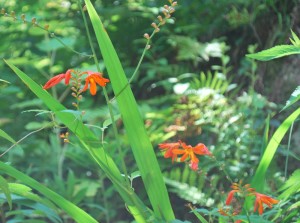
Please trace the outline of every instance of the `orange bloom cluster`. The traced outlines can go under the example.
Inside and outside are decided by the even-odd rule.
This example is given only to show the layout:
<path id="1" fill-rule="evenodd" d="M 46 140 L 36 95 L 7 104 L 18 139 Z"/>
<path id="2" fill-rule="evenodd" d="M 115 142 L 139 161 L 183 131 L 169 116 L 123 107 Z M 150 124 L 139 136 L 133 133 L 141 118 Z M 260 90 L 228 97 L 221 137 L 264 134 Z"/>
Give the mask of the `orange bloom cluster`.
<path id="1" fill-rule="evenodd" d="M 259 215 L 262 215 L 264 210 L 264 205 L 262 204 L 266 204 L 271 209 L 273 204 L 277 204 L 279 201 L 268 196 L 260 193 L 256 192 L 254 188 L 251 188 L 249 184 L 242 185 L 242 184 L 241 180 L 239 183 L 233 183 L 231 187 L 232 189 L 229 193 L 225 202 L 225 203 L 228 207 L 232 202 L 234 195 L 237 194 L 242 197 L 244 198 L 250 196 L 255 196 L 254 210 L 252 211 L 256 212 L 258 210 Z M 239 211 L 235 210 L 233 213 L 229 214 L 228 208 L 226 209 L 221 208 L 220 210 L 219 208 L 219 213 L 225 216 L 232 216 L 237 215 Z"/>
<path id="2" fill-rule="evenodd" d="M 190 163 L 189 165 L 191 169 L 195 171 L 198 170 L 198 166 L 199 160 L 196 155 L 207 155 L 212 156 L 211 152 L 210 152 L 204 144 L 200 143 L 193 147 L 191 145 L 187 145 L 183 142 L 179 140 L 178 142 L 172 143 L 165 143 L 159 144 L 159 148 L 164 151 L 165 151 L 164 157 L 167 158 L 172 158 L 172 162 L 176 161 L 178 160 L 178 156 L 181 155 L 180 159 L 180 162 L 184 162 L 186 159 L 190 159 Z"/>
<path id="3" fill-rule="evenodd" d="M 81 92 L 82 92 L 86 91 L 90 86 L 90 91 L 91 95 L 96 95 L 97 89 L 97 84 L 102 87 L 106 86 L 106 85 L 109 81 L 109 79 L 103 78 L 102 73 L 90 71 L 85 71 L 87 72 L 82 72 L 76 75 L 80 77 L 86 74 L 87 74 L 86 78 L 85 79 L 85 84 Z M 66 84 L 67 86 L 72 78 L 77 78 L 71 74 L 75 72 L 75 71 L 71 69 L 70 69 L 66 71 L 66 73 L 59 74 L 51 78 L 43 87 L 43 89 L 48 89 L 56 85 L 62 81 L 64 78 L 65 82 L 65 86 Z"/>

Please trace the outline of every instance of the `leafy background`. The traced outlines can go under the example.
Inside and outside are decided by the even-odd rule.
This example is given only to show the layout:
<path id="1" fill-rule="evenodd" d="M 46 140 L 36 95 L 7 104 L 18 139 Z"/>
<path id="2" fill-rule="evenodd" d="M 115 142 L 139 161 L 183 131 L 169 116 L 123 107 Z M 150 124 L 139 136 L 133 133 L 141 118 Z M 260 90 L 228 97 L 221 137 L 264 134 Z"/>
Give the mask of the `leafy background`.
<path id="1" fill-rule="evenodd" d="M 283 58 L 266 63 L 260 63 L 245 57 L 246 53 L 252 53 L 279 44 L 289 44 L 290 28 L 299 36 L 299 1 L 261 0 L 244 1 L 234 0 L 204 1 L 181 0 L 172 19 L 161 30 L 155 37 L 132 87 L 136 97 L 150 137 L 155 149 L 160 142 L 182 139 L 193 145 L 199 142 L 204 142 L 224 165 L 234 180 L 244 179 L 249 180 L 258 163 L 266 142 L 263 138 L 267 119 L 270 115 L 270 135 L 290 111 L 279 112 L 293 91 L 300 83 L 298 71 L 299 56 Z M 41 1 L 1 1 L 1 7 L 9 13 L 13 10 L 18 18 L 24 13 L 29 22 L 34 16 L 41 26 L 49 24 L 49 30 L 63 41 L 65 46 L 42 30 L 32 26 L 30 22 L 26 24 L 1 15 L 0 22 L 0 57 L 8 59 L 42 86 L 53 75 L 64 72 L 69 68 L 86 69 L 95 69 L 86 37 L 82 20 L 76 1 Z M 123 203 L 106 177 L 95 166 L 88 156 L 74 144 L 64 144 L 58 135 L 67 130 L 57 123 L 52 127 L 31 135 L 2 157 L 1 161 L 8 162 L 18 169 L 38 180 L 85 210 L 97 219 L 108 222 L 129 222 L 131 218 Z M 93 2 L 116 49 L 129 79 L 146 44 L 142 34 L 152 32 L 151 24 L 167 1 L 151 0 L 98 1 Z M 193 173 L 183 164 L 174 164 L 164 159 L 158 150 L 157 154 L 163 171 L 177 218 L 193 221 L 193 217 L 185 204 L 192 203 L 199 207 L 211 209 L 217 207 L 224 198 L 223 191 L 229 191 L 229 184 L 216 165 L 208 159 L 201 161 L 202 173 Z M 45 108 L 16 77 L 8 67 L 0 62 L 1 79 L 10 83 L 0 82 L 0 127 L 16 140 L 48 124 L 51 116 L 48 112 L 40 112 Z M 70 222 L 64 213 L 50 211 L 44 207 L 40 209 L 41 201 L 15 196 L 14 201 L 14 211 L 6 218 L 24 221 L 34 214 L 37 221 Z M 95 97 L 85 96 L 81 107 L 86 111 L 85 123 L 102 126 L 108 115 L 103 96 L 99 94 Z M 284 171 L 287 138 L 282 143 L 270 170 L 268 182 L 270 193 L 276 191 L 284 180 Z M 295 125 L 293 131 L 288 169 L 288 176 L 299 166 L 299 128 Z M 72 98 L 64 87 L 60 85 L 49 91 L 71 109 Z M 104 135 L 110 151 L 114 151 L 116 145 L 108 128 Z M 130 172 L 134 172 L 136 167 L 129 149 L 124 151 Z M 141 181 L 138 176 L 133 182 L 133 186 L 142 199 L 146 194 L 140 187 Z M 1 153 L 10 147 L 12 143 L 0 138 Z M 0 196 L 2 214 L 9 210 L 7 205 Z M 123 124 L 118 121 L 118 128 L 123 131 Z M 124 145 L 128 145 L 127 138 L 123 137 Z M 92 129 L 101 135 L 102 130 Z M 112 91 L 108 86 L 108 92 L 112 97 Z M 74 53 L 69 47 L 81 53 Z M 103 60 L 99 65 L 104 68 Z"/>

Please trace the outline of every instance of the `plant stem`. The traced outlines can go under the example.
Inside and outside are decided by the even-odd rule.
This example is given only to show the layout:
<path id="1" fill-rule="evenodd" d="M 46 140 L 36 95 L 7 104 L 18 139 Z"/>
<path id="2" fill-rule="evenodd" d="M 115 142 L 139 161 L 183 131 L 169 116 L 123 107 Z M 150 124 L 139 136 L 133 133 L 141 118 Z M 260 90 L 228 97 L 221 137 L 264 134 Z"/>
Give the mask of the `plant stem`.
<path id="1" fill-rule="evenodd" d="M 122 154 L 121 145 L 117 128 L 115 122 L 114 115 L 112 109 L 111 103 L 110 101 L 105 87 L 103 87 L 103 91 L 108 108 L 110 117 L 112 122 L 112 124 L 113 132 L 117 141 L 118 147 L 117 145 L 119 154 L 120 155 Z M 100 69 L 98 60 L 96 55 L 95 50 L 93 46 L 92 41 L 89 30 L 86 17 L 80 3 L 82 1 L 78 0 L 78 5 L 81 11 L 85 26 L 88 38 L 89 43 L 93 54 L 94 61 L 98 71 L 101 72 L 101 69 Z M 120 156 L 122 168 L 124 172 L 125 178 L 126 184 L 127 182 L 128 187 L 130 187 L 130 183 L 128 177 L 129 176 L 128 173 L 125 163 L 124 159 L 121 157 Z M 104 145 L 102 143 L 103 147 L 104 149 Z"/>

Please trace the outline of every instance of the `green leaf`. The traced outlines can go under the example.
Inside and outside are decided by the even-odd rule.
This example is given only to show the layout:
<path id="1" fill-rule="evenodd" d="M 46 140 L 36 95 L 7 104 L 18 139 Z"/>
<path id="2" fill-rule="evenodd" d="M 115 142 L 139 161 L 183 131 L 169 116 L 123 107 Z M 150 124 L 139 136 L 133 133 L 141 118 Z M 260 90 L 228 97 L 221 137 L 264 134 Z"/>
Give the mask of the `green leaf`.
<path id="1" fill-rule="evenodd" d="M 81 209 L 76 206 L 72 203 L 68 201 L 64 198 L 53 191 L 49 189 L 32 178 L 26 175 L 12 167 L 2 162 L 0 162 L 0 172 L 4 173 L 8 175 L 17 179 L 26 184 L 30 187 L 38 191 L 62 209 L 77 222 L 80 223 L 98 223 L 97 221 L 88 214 Z"/>
<path id="2" fill-rule="evenodd" d="M 89 0 L 85 0 L 87 8 L 96 36 L 108 73 L 114 93 L 117 97 L 116 98 L 129 141 L 132 150 L 144 183 L 145 187 L 156 217 L 169 221 L 175 219 L 164 180 L 159 166 L 156 157 L 154 150 L 145 129 L 144 124 L 138 109 L 137 104 L 121 64 L 117 54 L 109 37 L 95 9 Z"/>
<path id="3" fill-rule="evenodd" d="M 251 181 L 251 186 L 257 190 L 259 192 L 263 193 L 264 189 L 265 180 L 267 171 L 273 158 L 276 151 L 281 141 L 292 124 L 297 118 L 300 114 L 300 108 L 298 108 L 298 109 L 285 119 L 275 132 L 269 142 L 266 149 L 265 150 L 260 162 L 254 175 Z M 245 202 L 246 208 L 250 207 L 252 199 L 251 197 L 248 197 Z"/>
<path id="4" fill-rule="evenodd" d="M 293 173 L 290 177 L 279 190 L 280 191 L 282 191 L 281 195 L 278 197 L 281 199 L 287 199 L 295 193 L 300 191 L 300 169 L 295 170 Z"/>
<path id="5" fill-rule="evenodd" d="M 291 30 L 292 35 L 293 39 L 290 38 L 290 40 L 294 46 L 299 47 L 300 47 L 300 40 L 296 34 Z"/>
<path id="6" fill-rule="evenodd" d="M 10 209 L 12 209 L 12 203 L 11 194 L 9 188 L 9 186 L 6 180 L 0 175 L 0 189 L 4 194 L 9 205 Z"/>
<path id="7" fill-rule="evenodd" d="M 11 142 L 12 143 L 16 143 L 16 141 L 5 132 L 4 131 L 0 129 L 0 137 L 1 137 Z"/>
<path id="8" fill-rule="evenodd" d="M 0 78 L 0 82 L 3 82 L 9 84 L 11 83 L 5 80 L 1 79 Z"/>
<path id="9" fill-rule="evenodd" d="M 44 40 L 36 44 L 36 45 L 40 50 L 45 52 L 49 52 L 60 49 L 60 48 L 64 48 L 66 46 L 71 47 L 73 46 L 75 42 L 75 38 L 71 37 L 67 37 L 63 38 L 60 38 L 60 39 L 65 45 L 65 46 L 61 44 L 58 40 L 54 39 L 50 39 Z"/>
<path id="10" fill-rule="evenodd" d="M 278 58 L 294 54 L 300 54 L 300 47 L 292 45 L 279 45 L 266 50 L 264 50 L 260 52 L 252 54 L 247 54 L 246 56 L 250 58 L 255 59 L 262 61 L 267 61 Z"/>
<path id="11" fill-rule="evenodd" d="M 300 100 L 300 86 L 298 86 L 291 95 L 289 99 L 286 103 L 286 104 L 281 111 L 285 110 L 286 109 L 295 103 Z"/>

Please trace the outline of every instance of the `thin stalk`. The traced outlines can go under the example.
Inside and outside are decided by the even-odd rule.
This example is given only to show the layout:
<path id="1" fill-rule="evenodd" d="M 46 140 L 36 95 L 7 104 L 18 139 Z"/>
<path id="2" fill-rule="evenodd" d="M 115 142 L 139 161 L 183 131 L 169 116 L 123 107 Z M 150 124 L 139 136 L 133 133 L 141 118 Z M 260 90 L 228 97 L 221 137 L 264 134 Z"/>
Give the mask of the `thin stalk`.
<path id="1" fill-rule="evenodd" d="M 147 50 L 148 50 L 150 46 L 149 44 L 151 40 L 153 37 L 157 32 L 155 29 L 150 36 L 147 40 L 147 41 L 141 56 L 137 65 L 134 72 L 133 73 L 127 84 L 121 89 L 119 93 L 116 94 L 114 98 L 111 99 L 111 102 L 123 92 L 126 88 L 127 87 L 129 86 L 134 79 L 138 71 L 143 60 Z M 161 22 L 156 26 L 159 27 L 164 23 Z"/>
<path id="2" fill-rule="evenodd" d="M 121 148 L 120 144 L 118 131 L 115 122 L 114 115 L 112 109 L 111 103 L 110 101 L 105 87 L 103 87 L 103 91 L 105 98 L 109 111 L 109 113 L 112 123 L 113 132 L 117 141 L 118 145 L 118 150 L 119 154 L 122 154 Z M 101 71 L 94 47 L 93 46 L 92 41 L 89 30 L 86 17 L 80 3 L 80 0 L 78 0 L 78 5 L 81 11 L 85 26 L 89 42 L 93 55 L 94 61 L 96 65 L 98 71 L 101 72 Z M 122 168 L 124 172 L 125 178 L 125 180 L 128 186 L 130 187 L 130 183 L 128 177 L 129 176 L 128 173 L 125 163 L 124 159 L 121 156 L 121 162 Z"/>
<path id="3" fill-rule="evenodd" d="M 288 165 L 289 155 L 291 140 L 293 129 L 294 121 L 291 125 L 290 131 L 289 133 L 288 144 L 286 158 L 285 164 L 285 168 L 284 175 L 286 181 L 287 179 L 287 171 Z"/>

